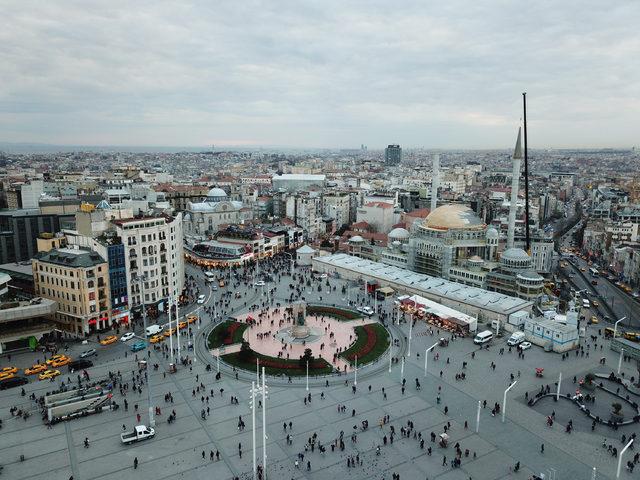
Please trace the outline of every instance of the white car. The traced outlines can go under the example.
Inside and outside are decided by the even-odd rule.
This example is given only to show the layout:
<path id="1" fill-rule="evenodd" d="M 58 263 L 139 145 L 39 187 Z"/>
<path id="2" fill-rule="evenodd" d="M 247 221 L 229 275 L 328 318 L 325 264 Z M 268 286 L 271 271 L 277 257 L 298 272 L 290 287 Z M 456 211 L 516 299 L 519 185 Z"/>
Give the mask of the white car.
<path id="1" fill-rule="evenodd" d="M 197 301 L 198 304 L 204 304 L 206 298 L 204 294 L 200 295 L 199 294 Z"/>
<path id="2" fill-rule="evenodd" d="M 324 279 L 328 277 L 328 274 L 326 273 L 322 273 L 320 276 L 321 279 Z"/>
<path id="3" fill-rule="evenodd" d="M 127 332 L 122 336 L 120 340 L 123 342 L 126 342 L 131 339 L 135 337 L 135 334 L 132 332 Z"/>
<path id="4" fill-rule="evenodd" d="M 526 341 L 519 344 L 520 351 L 521 350 L 526 350 L 532 347 L 532 345 L 530 342 Z"/>
<path id="5" fill-rule="evenodd" d="M 366 306 L 362 309 L 362 313 L 363 313 L 368 316 L 372 316 L 375 312 L 374 311 L 371 307 L 367 306 Z"/>
<path id="6" fill-rule="evenodd" d="M 261 280 L 256 282 L 255 282 L 254 286 L 264 286 L 265 284 L 265 282 Z"/>

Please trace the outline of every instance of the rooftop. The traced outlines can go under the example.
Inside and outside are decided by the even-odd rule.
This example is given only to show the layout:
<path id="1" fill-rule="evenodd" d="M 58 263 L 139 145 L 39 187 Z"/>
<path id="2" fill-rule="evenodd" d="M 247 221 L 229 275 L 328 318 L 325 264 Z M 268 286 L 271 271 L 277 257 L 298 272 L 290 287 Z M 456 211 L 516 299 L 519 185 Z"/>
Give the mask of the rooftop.
<path id="1" fill-rule="evenodd" d="M 65 248 L 55 249 L 48 252 L 42 252 L 33 257 L 39 261 L 68 267 L 89 268 L 106 262 L 98 253 L 87 250 Z"/>

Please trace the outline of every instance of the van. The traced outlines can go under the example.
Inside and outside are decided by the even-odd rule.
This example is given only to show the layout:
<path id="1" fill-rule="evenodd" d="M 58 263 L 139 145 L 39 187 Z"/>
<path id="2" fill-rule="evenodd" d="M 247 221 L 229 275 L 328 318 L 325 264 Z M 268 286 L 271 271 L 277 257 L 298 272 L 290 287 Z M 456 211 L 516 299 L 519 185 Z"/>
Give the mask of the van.
<path id="1" fill-rule="evenodd" d="M 511 346 L 515 346 L 520 344 L 521 343 L 525 340 L 525 336 L 524 332 L 520 331 L 515 331 L 510 337 L 507 341 L 507 345 Z"/>
<path id="2" fill-rule="evenodd" d="M 488 342 L 492 340 L 493 336 L 493 332 L 489 330 L 485 330 L 485 331 L 478 333 L 474 339 L 474 343 L 477 344 L 483 344 Z"/>
<path id="3" fill-rule="evenodd" d="M 151 336 L 156 335 L 162 332 L 163 328 L 160 326 L 156 324 L 152 325 L 151 325 L 146 328 L 146 336 Z"/>

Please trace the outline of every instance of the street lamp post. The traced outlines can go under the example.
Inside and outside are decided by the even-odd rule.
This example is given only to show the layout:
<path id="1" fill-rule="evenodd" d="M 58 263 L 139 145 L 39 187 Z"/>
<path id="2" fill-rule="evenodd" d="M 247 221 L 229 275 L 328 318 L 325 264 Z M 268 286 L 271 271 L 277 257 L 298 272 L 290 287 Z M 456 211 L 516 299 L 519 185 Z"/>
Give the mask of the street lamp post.
<path id="1" fill-rule="evenodd" d="M 176 308 L 175 320 L 176 324 L 176 332 L 177 348 L 178 360 L 180 360 L 181 354 L 180 337 L 179 318 L 179 299 L 177 299 L 175 304 Z"/>
<path id="2" fill-rule="evenodd" d="M 263 478 L 267 479 L 266 458 L 267 460 L 266 449 L 266 443 L 268 438 L 266 432 L 266 403 L 267 393 L 265 381 L 265 367 L 262 367 L 262 406 L 263 436 L 263 463 L 262 468 L 263 474 Z"/>
<path id="3" fill-rule="evenodd" d="M 618 365 L 617 373 L 620 374 L 622 363 L 623 358 L 624 354 L 624 348 L 621 348 Z"/>
<path id="4" fill-rule="evenodd" d="M 149 427 L 155 427 L 154 409 L 152 401 L 151 378 L 151 370 L 147 364 L 146 374 L 147 380 L 148 403 L 149 423 Z M 141 294 L 141 300 L 143 320 L 143 330 L 146 335 L 147 323 L 147 317 L 145 299 L 144 283 L 146 280 L 146 276 L 138 276 L 136 278 L 140 286 Z M 147 342 L 145 337 L 145 343 L 147 350 L 148 348 Z"/>
<path id="5" fill-rule="evenodd" d="M 507 392 L 508 394 L 509 390 L 515 386 L 517 382 L 517 380 L 516 379 L 504 392 L 503 400 L 502 415 L 502 423 L 504 423 L 505 422 L 506 408 Z"/>
<path id="6" fill-rule="evenodd" d="M 256 462 L 256 423 L 255 414 L 256 400 L 255 396 L 256 392 L 256 384 L 252 380 L 251 397 L 252 423 L 252 463 L 253 467 L 252 468 L 253 476 L 254 480 L 255 480 L 257 475 Z"/>
<path id="7" fill-rule="evenodd" d="M 562 377 L 562 372 L 560 372 L 559 374 L 558 387 L 557 385 L 556 401 L 558 401 L 559 400 L 561 387 Z"/>
<path id="8" fill-rule="evenodd" d="M 427 374 L 428 364 L 428 360 L 429 352 L 433 349 L 438 345 L 438 342 L 434 343 L 432 346 L 425 350 L 425 360 L 424 375 L 426 378 Z"/>
<path id="9" fill-rule="evenodd" d="M 390 347 L 389 350 L 389 365 L 388 372 L 391 373 L 392 365 L 392 358 L 393 360 L 392 351 Z"/>
<path id="10" fill-rule="evenodd" d="M 480 416 L 481 410 L 481 401 L 478 401 L 477 411 L 476 420 L 476 433 L 478 433 L 479 429 Z"/>
<path id="11" fill-rule="evenodd" d="M 357 354 L 355 357 L 355 361 L 354 378 L 354 386 L 357 386 Z"/>
<path id="12" fill-rule="evenodd" d="M 631 446 L 635 439 L 631 439 L 625 446 L 619 454 L 618 457 L 618 463 L 617 468 L 616 479 L 620 478 L 620 474 L 622 458 L 627 449 Z"/>
<path id="13" fill-rule="evenodd" d="M 619 323 L 626 319 L 626 316 L 621 318 L 615 322 L 614 327 L 613 337 L 615 340 L 617 333 L 617 327 Z"/>
<path id="14" fill-rule="evenodd" d="M 306 390 L 308 393 L 309 389 L 309 362 L 307 359 L 306 364 Z"/>
<path id="15" fill-rule="evenodd" d="M 405 362 L 405 358 L 403 355 L 401 362 L 401 381 L 405 380 L 404 379 L 404 370 Z"/>
<path id="16" fill-rule="evenodd" d="M 411 355 L 411 348 L 412 334 L 413 316 L 409 319 L 410 325 L 409 329 L 408 348 L 407 357 L 410 357 Z"/>
<path id="17" fill-rule="evenodd" d="M 170 295 L 168 299 L 169 311 L 169 330 L 170 336 L 169 334 L 170 346 L 171 362 L 175 364 L 174 354 L 173 347 L 173 334 L 171 333 L 172 323 L 171 321 L 172 315 L 173 300 L 171 296 Z"/>

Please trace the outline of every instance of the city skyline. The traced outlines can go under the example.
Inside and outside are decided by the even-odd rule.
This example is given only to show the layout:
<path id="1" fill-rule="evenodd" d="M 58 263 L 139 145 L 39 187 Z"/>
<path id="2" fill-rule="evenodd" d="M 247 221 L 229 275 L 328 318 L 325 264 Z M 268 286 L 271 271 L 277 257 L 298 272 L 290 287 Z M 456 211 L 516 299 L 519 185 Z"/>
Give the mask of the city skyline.
<path id="1" fill-rule="evenodd" d="M 640 7 L 630 1 L 612 6 L 591 2 L 518 4 L 457 2 L 425 6 L 418 2 L 403 2 L 391 11 L 382 3 L 361 3 L 312 5 L 255 3 L 243 5 L 195 3 L 172 6 L 149 4 L 132 9 L 125 3 L 66 3 L 25 9 L 23 1 L 7 3 L 7 26 L 0 34 L 4 46 L 0 59 L 5 67 L 0 98 L 0 142 L 96 146 L 203 147 L 358 148 L 362 143 L 377 151 L 394 142 L 407 149 L 508 149 L 522 114 L 521 92 L 528 91 L 529 147 L 534 148 L 627 148 L 635 145 L 640 68 L 628 60 L 640 52 L 633 19 L 638 17 Z"/>

